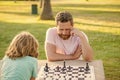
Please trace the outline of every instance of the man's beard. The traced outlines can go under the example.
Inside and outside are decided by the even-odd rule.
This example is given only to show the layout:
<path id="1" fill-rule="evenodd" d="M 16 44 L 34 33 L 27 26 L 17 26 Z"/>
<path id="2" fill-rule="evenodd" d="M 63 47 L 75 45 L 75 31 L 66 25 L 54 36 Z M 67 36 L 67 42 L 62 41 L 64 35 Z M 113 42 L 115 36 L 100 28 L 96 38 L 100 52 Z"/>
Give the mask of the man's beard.
<path id="1" fill-rule="evenodd" d="M 65 40 L 69 39 L 71 35 L 68 35 L 58 34 L 60 38 L 63 38 L 61 39 Z"/>

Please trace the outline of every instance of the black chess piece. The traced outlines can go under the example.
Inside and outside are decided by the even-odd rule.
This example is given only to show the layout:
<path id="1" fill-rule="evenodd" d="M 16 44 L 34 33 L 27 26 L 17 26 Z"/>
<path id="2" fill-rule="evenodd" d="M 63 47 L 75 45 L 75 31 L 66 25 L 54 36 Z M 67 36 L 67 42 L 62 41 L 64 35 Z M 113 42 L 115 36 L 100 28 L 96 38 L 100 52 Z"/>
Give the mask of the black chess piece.
<path id="1" fill-rule="evenodd" d="M 48 63 L 46 63 L 46 65 L 44 69 L 45 73 L 46 72 L 50 71 L 48 70 L 49 66 L 48 68 Z"/>
<path id="2" fill-rule="evenodd" d="M 56 68 L 56 72 L 59 72 L 60 71 L 60 67 L 58 65 Z"/>
<path id="3" fill-rule="evenodd" d="M 64 66 L 62 67 L 66 68 L 66 64 L 64 60 Z"/>
<path id="4" fill-rule="evenodd" d="M 86 63 L 86 67 L 85 70 L 88 71 L 90 70 L 89 65 L 90 64 Z"/>
<path id="5" fill-rule="evenodd" d="M 65 60 L 63 66 L 62 71 L 65 71 L 66 69 L 66 65 Z"/>
<path id="6" fill-rule="evenodd" d="M 71 68 L 73 67 L 69 66 L 68 69 L 68 71 L 71 71 Z"/>

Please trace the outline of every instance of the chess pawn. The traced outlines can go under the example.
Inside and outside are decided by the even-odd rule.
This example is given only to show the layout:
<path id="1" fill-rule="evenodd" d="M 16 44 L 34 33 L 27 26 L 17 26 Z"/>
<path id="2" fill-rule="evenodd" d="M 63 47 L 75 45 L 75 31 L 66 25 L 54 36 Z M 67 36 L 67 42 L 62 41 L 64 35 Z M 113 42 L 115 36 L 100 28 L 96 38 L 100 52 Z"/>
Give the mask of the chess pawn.
<path id="1" fill-rule="evenodd" d="M 90 69 L 88 63 L 86 63 L 86 69 L 84 70 L 89 71 Z"/>
<path id="2" fill-rule="evenodd" d="M 45 73 L 46 72 L 50 71 L 48 69 L 48 64 L 46 62 L 46 65 L 44 69 Z"/>

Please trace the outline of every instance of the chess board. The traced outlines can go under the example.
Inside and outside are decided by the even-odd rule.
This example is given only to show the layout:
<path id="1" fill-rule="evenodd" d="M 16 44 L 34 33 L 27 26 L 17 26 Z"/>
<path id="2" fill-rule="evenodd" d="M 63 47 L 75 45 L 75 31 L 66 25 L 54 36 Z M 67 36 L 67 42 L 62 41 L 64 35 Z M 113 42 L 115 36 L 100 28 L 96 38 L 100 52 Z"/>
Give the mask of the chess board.
<path id="1" fill-rule="evenodd" d="M 93 66 L 89 66 L 89 68 L 90 69 L 86 70 L 86 66 L 64 66 L 66 67 L 60 66 L 49 66 L 47 70 L 49 71 L 45 71 L 45 66 L 41 66 L 40 70 L 39 71 L 38 76 L 36 80 L 95 80 L 94 67 Z"/>

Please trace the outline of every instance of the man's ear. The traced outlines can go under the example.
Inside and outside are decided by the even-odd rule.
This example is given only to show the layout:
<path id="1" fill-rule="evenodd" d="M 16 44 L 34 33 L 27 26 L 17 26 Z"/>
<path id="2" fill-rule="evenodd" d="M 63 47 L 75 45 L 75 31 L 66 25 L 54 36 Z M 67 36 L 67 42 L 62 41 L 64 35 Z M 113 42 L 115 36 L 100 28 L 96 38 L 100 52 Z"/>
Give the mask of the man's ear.
<path id="1" fill-rule="evenodd" d="M 74 23 L 71 23 L 72 27 L 74 26 Z"/>

